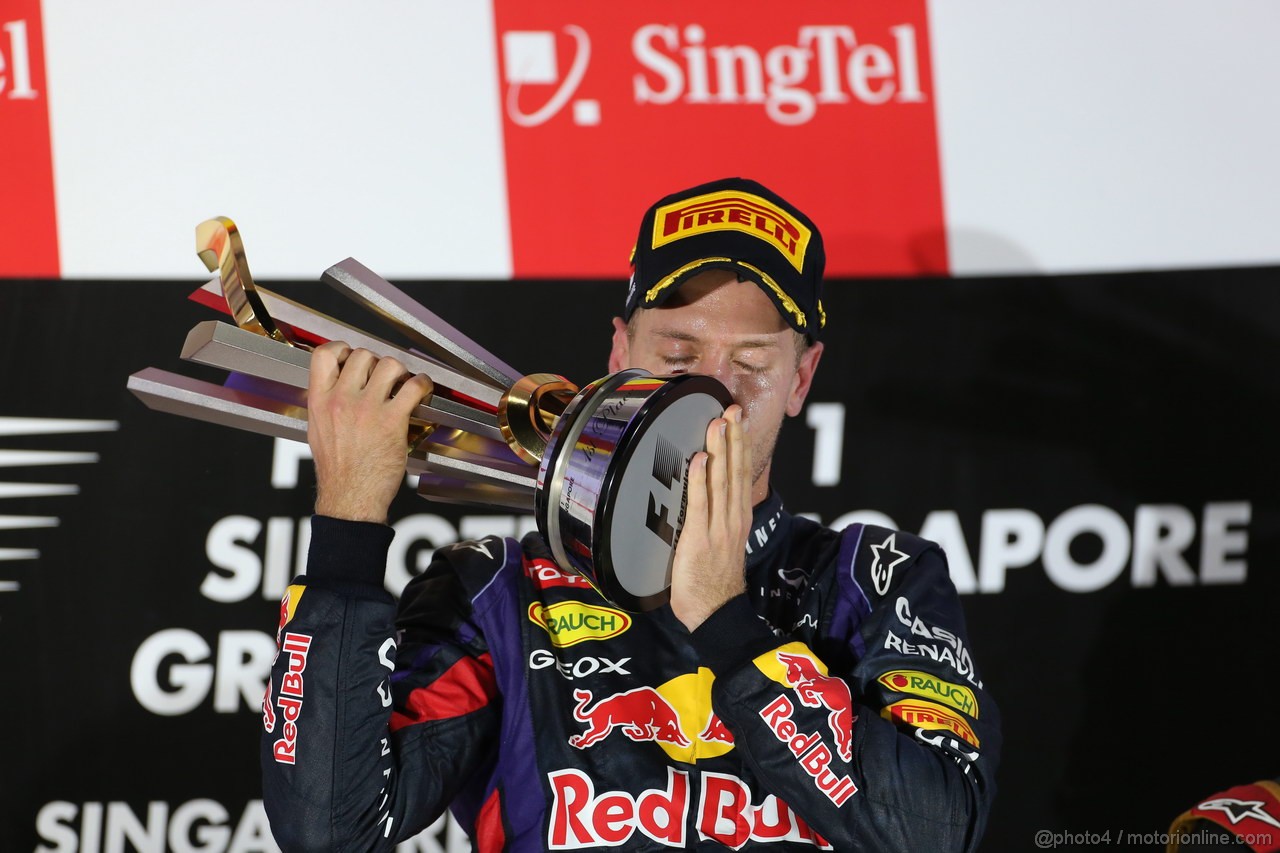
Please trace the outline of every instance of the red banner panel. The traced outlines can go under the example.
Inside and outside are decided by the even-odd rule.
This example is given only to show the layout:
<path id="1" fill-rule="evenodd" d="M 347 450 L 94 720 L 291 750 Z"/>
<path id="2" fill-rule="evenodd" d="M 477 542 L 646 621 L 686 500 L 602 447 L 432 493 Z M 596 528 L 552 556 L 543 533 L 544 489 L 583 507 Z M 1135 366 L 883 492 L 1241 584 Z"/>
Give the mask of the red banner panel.
<path id="1" fill-rule="evenodd" d="M 39 0 L 8 0 L 0 14 L 0 197 L 0 277 L 56 277 L 59 273 L 46 76 Z"/>
<path id="2" fill-rule="evenodd" d="M 612 4 L 589 2 L 539 4 L 497 0 L 496 25 L 515 277 L 623 276 L 642 210 L 661 195 L 690 185 L 732 175 L 751 177 L 776 190 L 811 215 L 822 229 L 828 246 L 828 273 L 836 276 L 946 273 L 947 264 L 926 4 L 921 0 L 860 4 L 827 1 L 790 4 L 735 2 Z"/>

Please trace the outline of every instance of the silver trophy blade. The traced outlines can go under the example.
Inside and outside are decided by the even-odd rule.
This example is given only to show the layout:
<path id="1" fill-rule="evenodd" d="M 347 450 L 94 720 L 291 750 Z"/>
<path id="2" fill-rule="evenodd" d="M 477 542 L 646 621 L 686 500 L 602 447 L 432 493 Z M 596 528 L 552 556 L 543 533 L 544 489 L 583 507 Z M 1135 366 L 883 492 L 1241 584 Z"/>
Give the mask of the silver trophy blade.
<path id="1" fill-rule="evenodd" d="M 501 487 L 490 484 L 468 482 L 435 474 L 425 473 L 419 476 L 418 495 L 431 501 L 479 507 L 487 509 L 498 507 L 524 512 L 530 512 L 532 508 L 531 499 L 522 493 L 514 493 Z"/>
<path id="2" fill-rule="evenodd" d="M 449 447 L 428 443 L 409 453 L 409 471 L 437 474 L 468 482 L 491 484 L 518 493 L 527 495 L 527 506 L 532 507 L 536 483 L 535 470 L 522 462 L 508 462 L 479 456 Z"/>
<path id="3" fill-rule="evenodd" d="M 254 387 L 256 382 L 275 384 L 267 380 L 250 379 L 244 388 L 228 387 L 154 368 L 147 368 L 128 377 L 127 388 L 151 409 L 261 434 L 305 442 L 307 429 L 306 408 L 281 399 L 264 385 Z M 446 434 L 441 442 L 426 442 L 408 458 L 407 470 L 411 473 L 424 473 L 432 467 L 432 461 L 449 455 L 446 467 L 466 473 L 491 462 L 497 469 L 490 479 L 523 487 L 517 474 L 527 470 L 504 444 L 481 439 L 481 447 L 494 449 L 504 455 L 494 459 L 448 444 L 453 441 L 474 442 L 475 438 Z M 281 390 L 296 391 L 290 386 L 280 386 Z"/>
<path id="4" fill-rule="evenodd" d="M 182 359 L 228 370 L 249 374 L 299 388 L 307 388 L 311 352 L 214 319 L 198 323 L 189 333 L 181 352 Z"/>
<path id="5" fill-rule="evenodd" d="M 307 440 L 306 409 L 253 392 L 233 389 L 154 368 L 147 368 L 129 377 L 127 384 L 129 390 L 151 409 L 184 416 L 260 434 L 303 442 Z"/>
<path id="6" fill-rule="evenodd" d="M 367 349 L 380 357 L 392 357 L 402 362 L 410 372 L 427 374 L 436 383 L 494 408 L 498 406 L 507 385 L 497 387 L 487 380 L 481 381 L 457 371 L 435 359 L 409 352 L 393 344 L 259 286 L 257 292 L 270 316 L 281 322 L 305 331 L 326 340 L 341 340 L 355 348 Z M 201 287 L 202 291 L 224 299 L 220 280 L 215 278 Z"/>
<path id="7" fill-rule="evenodd" d="M 309 378 L 310 352 L 226 323 L 210 319 L 192 327 L 180 356 L 185 360 L 246 374 L 301 389 L 307 389 Z M 432 395 L 427 402 L 419 406 L 412 415 L 415 419 L 451 428 L 464 430 L 502 443 L 503 437 L 495 415 L 453 401 L 439 395 Z M 406 361 L 409 354 L 398 351 L 397 360 Z"/>
<path id="8" fill-rule="evenodd" d="M 428 309 L 420 305 L 390 283 L 354 259 L 348 258 L 326 270 L 322 275 L 323 280 L 364 307 L 385 319 L 428 352 L 480 380 L 494 382 L 506 390 L 520 380 L 521 374 Z"/>
<path id="9" fill-rule="evenodd" d="M 438 429 L 430 434 L 430 441 L 432 446 L 450 447 L 472 455 L 480 459 L 491 459 L 498 460 L 511 464 L 518 464 L 522 462 L 507 443 L 489 439 L 458 429 Z"/>
<path id="10" fill-rule="evenodd" d="M 497 506 L 527 512 L 532 509 L 534 498 L 530 468 L 508 452 L 509 460 L 499 460 L 427 440 L 409 453 L 406 468 L 408 472 L 419 476 L 418 492 L 420 496 L 439 502 L 478 506 Z"/>

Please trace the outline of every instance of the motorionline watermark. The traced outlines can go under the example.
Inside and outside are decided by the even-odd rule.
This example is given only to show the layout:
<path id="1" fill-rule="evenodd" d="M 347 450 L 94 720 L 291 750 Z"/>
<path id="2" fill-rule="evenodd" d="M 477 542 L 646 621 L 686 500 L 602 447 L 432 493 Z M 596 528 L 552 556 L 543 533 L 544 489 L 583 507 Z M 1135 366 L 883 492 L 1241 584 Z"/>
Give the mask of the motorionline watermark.
<path id="1" fill-rule="evenodd" d="M 1243 841 L 1247 845 L 1273 843 L 1273 836 L 1269 833 L 1255 833 L 1232 837 L 1227 837 L 1216 831 L 1208 830 L 1169 832 L 1140 832 L 1121 830 L 1108 830 L 1101 832 L 1068 832 L 1045 830 L 1038 830 L 1035 835 L 1035 845 L 1041 849 L 1073 848 L 1087 846 L 1120 845 L 1158 845 L 1165 847 L 1175 842 L 1181 845 L 1197 844 L 1231 846 Z"/>

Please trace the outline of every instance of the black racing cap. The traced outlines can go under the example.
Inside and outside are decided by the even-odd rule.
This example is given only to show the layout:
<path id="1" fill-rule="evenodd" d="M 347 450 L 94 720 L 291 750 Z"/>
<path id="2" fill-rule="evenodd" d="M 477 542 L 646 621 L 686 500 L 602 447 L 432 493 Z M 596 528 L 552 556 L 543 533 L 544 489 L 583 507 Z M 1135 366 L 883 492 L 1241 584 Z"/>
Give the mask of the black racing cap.
<path id="1" fill-rule="evenodd" d="M 761 286 L 791 327 L 816 341 L 827 321 L 821 300 L 825 254 L 821 235 L 812 221 L 795 207 L 759 183 L 741 178 L 727 178 L 688 189 L 662 198 L 646 211 L 632 257 L 632 272 L 623 317 L 628 321 L 637 309 L 659 307 L 690 277 L 711 269 L 727 269 Z"/>

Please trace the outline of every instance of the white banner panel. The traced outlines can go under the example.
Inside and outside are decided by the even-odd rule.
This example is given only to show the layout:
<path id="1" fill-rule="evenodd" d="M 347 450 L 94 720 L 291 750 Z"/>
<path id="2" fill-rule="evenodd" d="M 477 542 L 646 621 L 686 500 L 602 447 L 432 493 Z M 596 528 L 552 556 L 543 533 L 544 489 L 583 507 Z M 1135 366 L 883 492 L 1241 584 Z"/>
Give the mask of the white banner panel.
<path id="1" fill-rule="evenodd" d="M 194 253 L 194 225 L 214 215 L 228 215 L 240 225 L 254 273 L 263 277 L 315 277 L 329 265 L 351 254 L 387 276 L 506 277 L 511 271 L 491 5 L 487 3 L 393 0 L 355 4 L 231 0 L 213 5 L 134 0 L 105 3 L 45 0 L 44 7 L 61 271 L 64 277 L 199 277 L 204 270 Z"/>
<path id="2" fill-rule="evenodd" d="M 1280 4 L 1263 0 L 1231 0 L 1225 3 L 1085 0 L 1070 3 L 946 2 L 930 0 L 945 211 L 952 274 L 1048 272 L 1266 264 L 1280 260 L 1280 156 L 1280 117 L 1275 94 L 1280 88 L 1280 59 L 1273 42 L 1280 29 Z"/>
<path id="3" fill-rule="evenodd" d="M 38 29 L 33 11 L 15 10 L 0 51 L 37 98 L 48 98 L 57 225 L 10 253 L 9 275 L 45 270 L 64 277 L 200 277 L 190 229 L 209 215 L 230 215 L 242 228 L 257 275 L 306 279 L 350 254 L 387 276 L 405 278 L 494 278 L 603 274 L 582 252 L 561 251 L 542 234 L 568 217 L 582 228 L 586 246 L 627 242 L 601 226 L 601 210 L 635 206 L 593 176 L 625 173 L 615 143 L 587 144 L 616 130 L 622 113 L 645 107 L 634 138 L 670 147 L 671 180 L 651 190 L 670 191 L 691 167 L 680 145 L 706 139 L 724 121 L 738 126 L 760 106 L 686 97 L 676 106 L 711 123 L 663 130 L 657 105 L 627 103 L 635 75 L 648 73 L 612 36 L 655 28 L 673 38 L 732 38 L 756 51 L 782 44 L 804 51 L 795 22 L 740 15 L 717 17 L 709 3 L 674 17 L 571 3 L 498 7 L 512 20 L 495 22 L 494 3 L 387 0 L 355 6 L 334 2 L 224 3 L 215 10 L 154 0 L 94 4 L 44 0 L 44 70 L 30 41 Z M 1280 26 L 1280 5 L 1264 0 L 1177 4 L 1088 0 L 1067 5 L 933 2 L 923 17 L 885 44 L 915 47 L 931 88 L 920 95 L 937 116 L 937 161 L 920 168 L 943 224 L 921 229 L 916 273 L 1045 273 L 1280 263 L 1273 223 L 1280 219 L 1280 120 L 1272 93 L 1280 88 L 1280 57 L 1268 42 Z M 498 40 L 512 28 L 521 37 L 587 32 L 600 46 L 583 82 L 584 124 L 504 131 Z M 814 171 L 830 173 L 833 198 L 848 198 L 849 221 L 828 214 L 820 223 L 830 234 L 863 233 L 853 218 L 870 207 L 867 195 L 837 182 L 855 165 L 892 162 L 848 153 L 881 143 L 895 155 L 920 140 L 862 122 L 854 132 L 832 127 L 831 143 L 845 158 L 815 155 L 811 124 L 782 128 L 768 150 L 809 152 L 784 170 L 810 182 Z M 600 195 L 593 217 L 581 217 L 584 201 L 565 206 L 536 182 L 540 174 L 556 186 Z M 726 149 L 725 164 L 742 161 L 759 137 L 745 133 Z M 824 86 L 827 61 L 809 44 L 810 85 Z M 566 42 L 558 65 L 535 68 L 544 79 L 562 80 L 573 54 Z M 22 92 L 16 75 L 1 105 L 16 117 Z M 903 191 L 883 215 L 897 215 L 924 195 Z M 568 170 L 552 161 L 585 145 L 592 152 Z M 856 45 L 875 43 L 875 27 L 857 18 Z M 875 274 L 891 267 L 851 263 L 839 274 Z M 529 260 L 533 251 L 565 258 L 552 266 Z M 19 203 L 30 212 L 49 201 L 33 197 Z"/>

